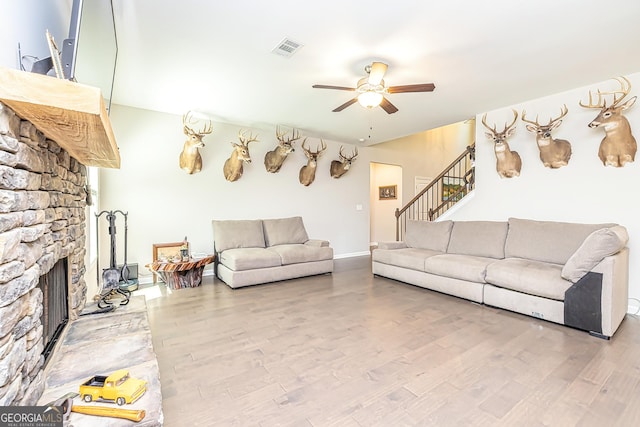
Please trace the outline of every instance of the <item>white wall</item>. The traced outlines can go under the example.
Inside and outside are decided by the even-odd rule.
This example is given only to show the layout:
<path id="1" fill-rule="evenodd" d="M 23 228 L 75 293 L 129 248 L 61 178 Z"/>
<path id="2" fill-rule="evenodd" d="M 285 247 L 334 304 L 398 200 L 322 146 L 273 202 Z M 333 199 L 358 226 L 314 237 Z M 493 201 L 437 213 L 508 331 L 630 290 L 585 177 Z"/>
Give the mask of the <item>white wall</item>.
<path id="1" fill-rule="evenodd" d="M 178 159 L 185 139 L 180 116 L 114 105 L 111 114 L 112 124 L 123 162 L 119 170 L 101 169 L 101 209 L 129 211 L 129 263 L 138 263 L 141 275 L 149 272 L 143 266 L 151 261 L 153 243 L 180 241 L 187 235 L 193 251 L 211 253 L 213 249 L 211 219 L 242 219 L 302 216 L 310 237 L 330 240 L 337 257 L 369 253 L 369 151 L 360 147 L 360 154 L 348 173 L 339 179 L 332 179 L 329 174 L 330 161 L 338 158 L 340 143 L 325 141 L 328 147 L 320 159 L 315 181 L 307 188 L 298 181 L 299 170 L 307 161 L 299 144 L 276 175 L 266 172 L 263 162 L 265 153 L 276 146 L 275 129 L 250 129 L 260 140 L 249 145 L 253 163 L 244 166 L 244 175 L 236 182 L 227 182 L 222 173 L 224 161 L 231 155 L 231 142 L 238 142 L 237 135 L 240 127 L 215 122 L 213 133 L 204 137 L 205 146 L 201 151 L 204 166 L 200 173 L 189 175 L 180 169 Z M 106 265 L 108 250 L 101 244 L 101 265 Z M 319 141 L 310 138 L 307 143 L 313 150 Z M 119 244 L 123 238 L 119 227 L 117 237 Z M 108 241 L 103 229 L 100 241 Z M 122 249 L 118 249 L 118 260 L 122 255 Z M 362 205 L 362 210 L 356 210 L 356 205 Z"/>
<path id="2" fill-rule="evenodd" d="M 402 206 L 414 197 L 415 176 L 425 176 L 434 177 L 456 158 L 474 141 L 475 125 L 475 120 L 469 120 L 403 137 L 370 147 L 371 156 L 377 162 L 390 164 L 401 165 L 403 170 L 402 188 L 404 189 L 402 196 Z"/>
<path id="3" fill-rule="evenodd" d="M 205 147 L 201 151 L 204 166 L 200 173 L 189 175 L 179 168 L 178 158 L 185 139 L 180 116 L 114 105 L 110 117 L 122 159 L 120 170 L 102 169 L 100 173 L 100 208 L 104 210 L 122 210 L 129 213 L 128 263 L 138 263 L 140 275 L 151 276 L 144 265 L 151 261 L 153 243 L 180 241 L 187 235 L 195 252 L 209 252 L 213 251 L 211 220 L 263 218 L 299 215 L 303 217 L 310 237 L 330 240 L 337 257 L 368 254 L 370 238 L 370 162 L 402 164 L 403 170 L 399 196 L 404 199 L 402 187 L 412 189 L 415 175 L 424 175 L 424 167 L 434 167 L 439 171 L 468 146 L 468 140 L 453 143 L 454 149 L 444 149 L 444 142 L 433 143 L 427 136 L 414 136 L 371 147 L 359 147 L 359 155 L 349 172 L 339 179 L 332 179 L 329 174 L 330 161 L 338 158 L 340 143 L 326 140 L 327 149 L 320 159 L 316 179 L 308 188 L 298 182 L 298 170 L 307 162 L 299 145 L 277 174 L 266 173 L 263 163 L 265 153 L 276 146 L 275 129 L 250 129 L 254 134 L 258 132 L 260 141 L 249 145 L 253 162 L 245 167 L 244 175 L 235 183 L 224 180 L 222 168 L 232 149 L 230 142 L 237 142 L 238 126 L 215 122 L 213 133 L 204 137 Z M 101 268 L 108 266 L 108 237 L 105 219 L 101 224 Z M 117 257 L 121 264 L 123 253 L 123 227 L 118 223 L 116 237 L 118 242 Z M 393 210 L 390 214 L 390 241 L 395 239 Z M 311 138 L 307 143 L 313 148 L 318 141 Z M 433 145 L 434 153 L 428 154 L 429 145 Z M 345 144 L 346 152 L 351 151 L 350 145 Z"/>
<path id="4" fill-rule="evenodd" d="M 54 38 L 57 45 L 61 50 L 63 40 L 68 36 L 72 0 L 1 0 L 2 13 L 0 13 L 0 37 L 3 47 L 0 51 L 0 65 L 9 68 L 19 68 L 18 55 L 18 43 L 20 43 L 22 55 L 31 55 L 42 59 L 50 56 L 46 36 L 47 28 Z"/>
<path id="5" fill-rule="evenodd" d="M 572 145 L 573 153 L 568 166 L 555 170 L 544 167 L 540 160 L 534 136 L 526 130 L 523 122 L 519 121 L 516 133 L 509 141 L 511 149 L 519 152 L 523 164 L 520 178 L 501 179 L 495 171 L 495 157 L 492 144 L 484 135 L 484 127 L 479 125 L 476 134 L 476 193 L 473 200 L 448 218 L 457 220 L 472 219 L 503 220 L 511 217 L 591 223 L 614 222 L 626 226 L 630 236 L 630 297 L 640 298 L 640 265 L 637 261 L 636 249 L 640 247 L 640 204 L 638 200 L 638 184 L 640 180 L 640 157 L 636 157 L 636 161 L 622 168 L 604 167 L 598 157 L 598 147 L 604 135 L 603 129 L 592 129 L 587 126 L 597 115 L 597 110 L 583 108 L 578 105 L 578 101 L 588 102 L 588 91 L 600 88 L 611 90 L 617 86 L 612 81 L 596 82 L 591 86 L 580 88 L 488 112 L 488 124 L 497 123 L 500 131 L 504 122 L 512 118 L 511 108 L 515 108 L 520 114 L 525 108 L 528 118 L 540 113 L 540 122 L 546 122 L 552 115 L 557 117 L 563 104 L 567 105 L 569 112 L 558 129 L 554 131 L 554 137 L 569 140 Z M 624 114 L 631 124 L 635 137 L 640 137 L 640 102 Z M 640 92 L 640 73 L 628 76 L 633 86 L 632 95 Z M 476 118 L 480 124 L 481 114 Z"/>
<path id="6" fill-rule="evenodd" d="M 371 163 L 370 168 L 370 224 L 371 228 L 370 237 L 372 243 L 384 241 L 393 241 L 396 239 L 395 232 L 396 227 L 395 210 L 403 207 L 403 189 L 402 185 L 403 179 L 403 172 L 402 167 L 395 165 L 391 165 L 379 163 Z M 397 199 L 390 199 L 380 200 L 378 187 L 383 186 L 389 186 L 391 185 L 397 185 Z"/>

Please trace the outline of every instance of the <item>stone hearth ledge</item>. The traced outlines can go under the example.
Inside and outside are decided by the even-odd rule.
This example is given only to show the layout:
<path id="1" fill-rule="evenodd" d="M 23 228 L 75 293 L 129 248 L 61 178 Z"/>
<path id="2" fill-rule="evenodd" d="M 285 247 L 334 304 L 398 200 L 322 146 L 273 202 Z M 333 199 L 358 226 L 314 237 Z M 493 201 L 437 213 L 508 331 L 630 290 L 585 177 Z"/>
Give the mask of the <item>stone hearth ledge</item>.
<path id="1" fill-rule="evenodd" d="M 114 312 L 82 316 L 71 323 L 65 333 L 45 371 L 45 390 L 37 405 L 44 405 L 70 392 L 78 393 L 80 384 L 94 375 L 106 375 L 118 369 L 128 369 L 132 377 L 139 378 L 147 381 L 147 391 L 139 400 L 132 404 L 126 404 L 120 407 L 113 403 L 103 401 L 87 403 L 76 397 L 73 401 L 74 405 L 110 406 L 125 409 L 145 409 L 146 417 L 138 423 L 123 419 L 87 415 L 71 412 L 70 423 L 75 427 L 89 426 L 93 427 L 110 426 L 163 426 L 162 398 L 158 364 L 153 347 L 147 312 L 145 296 L 132 296 L 128 305 L 119 307 Z M 91 312 L 98 308 L 92 303 L 86 307 L 84 312 Z"/>

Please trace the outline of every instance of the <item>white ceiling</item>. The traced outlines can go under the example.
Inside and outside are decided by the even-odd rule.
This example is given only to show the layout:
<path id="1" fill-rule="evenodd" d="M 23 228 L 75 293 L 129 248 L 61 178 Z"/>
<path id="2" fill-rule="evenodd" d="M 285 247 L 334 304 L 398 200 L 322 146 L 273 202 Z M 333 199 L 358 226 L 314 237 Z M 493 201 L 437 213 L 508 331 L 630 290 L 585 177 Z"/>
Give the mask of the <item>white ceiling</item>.
<path id="1" fill-rule="evenodd" d="M 295 127 L 307 135 L 349 143 L 373 144 L 464 120 L 482 112 L 640 71 L 640 0 L 541 0 L 522 2 L 513 0 L 457 1 L 398 0 L 385 3 L 359 0 L 287 1 L 242 0 L 224 1 L 187 0 L 175 1 L 143 0 L 113 0 L 118 40 L 118 56 L 113 103 L 176 114 L 196 109 L 216 120 L 256 128 L 273 129 L 276 124 Z M 356 103 L 338 114 L 330 111 L 353 97 L 353 92 L 311 88 L 314 83 L 353 87 L 364 74 L 364 67 L 375 59 L 390 64 L 384 79 L 389 86 L 433 82 L 437 88 L 431 93 L 388 94 L 388 98 L 400 111 L 389 116 L 380 108 L 368 111 Z M 289 59 L 270 53 L 286 37 L 305 45 Z"/>

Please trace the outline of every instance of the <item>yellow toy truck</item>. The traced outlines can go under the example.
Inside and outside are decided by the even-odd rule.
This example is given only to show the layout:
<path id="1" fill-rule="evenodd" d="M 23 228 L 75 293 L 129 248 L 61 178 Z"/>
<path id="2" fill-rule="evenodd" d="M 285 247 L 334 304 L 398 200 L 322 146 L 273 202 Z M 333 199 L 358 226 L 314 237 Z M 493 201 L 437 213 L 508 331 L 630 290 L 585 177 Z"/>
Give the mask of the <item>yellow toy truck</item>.
<path id="1" fill-rule="evenodd" d="M 107 376 L 103 376 L 97 375 L 89 379 L 79 386 L 79 394 L 85 402 L 89 402 L 100 399 L 114 401 L 118 405 L 122 406 L 126 403 L 133 403 L 143 395 L 146 390 L 146 381 L 130 377 L 127 369 L 118 370 Z"/>

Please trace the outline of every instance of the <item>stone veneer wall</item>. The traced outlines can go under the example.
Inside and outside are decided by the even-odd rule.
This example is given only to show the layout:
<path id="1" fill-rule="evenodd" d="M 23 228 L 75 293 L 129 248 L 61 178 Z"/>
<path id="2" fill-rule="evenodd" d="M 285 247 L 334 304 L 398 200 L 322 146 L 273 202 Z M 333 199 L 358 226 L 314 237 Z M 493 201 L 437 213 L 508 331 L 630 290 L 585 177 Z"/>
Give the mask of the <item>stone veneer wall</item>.
<path id="1" fill-rule="evenodd" d="M 0 103 L 0 406 L 13 405 L 35 405 L 44 389 L 43 327 L 40 320 L 43 310 L 43 295 L 38 287 L 39 277 L 49 271 L 59 259 L 67 257 L 70 275 L 69 292 L 70 319 L 74 320 L 84 307 L 86 294 L 85 271 L 85 246 L 86 168 L 72 157 L 55 142 L 48 139 L 28 121 L 22 120 L 8 107 Z"/>

